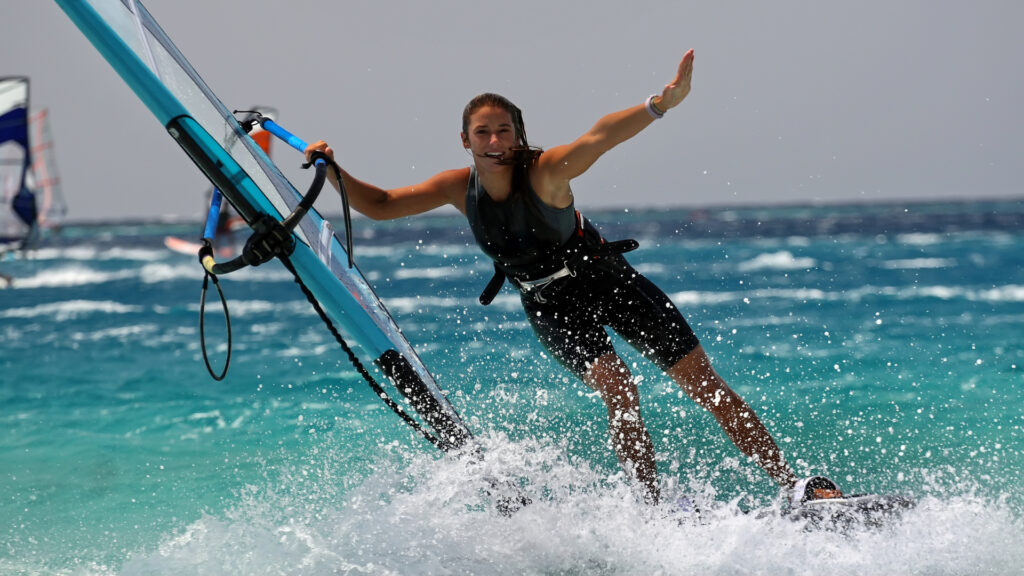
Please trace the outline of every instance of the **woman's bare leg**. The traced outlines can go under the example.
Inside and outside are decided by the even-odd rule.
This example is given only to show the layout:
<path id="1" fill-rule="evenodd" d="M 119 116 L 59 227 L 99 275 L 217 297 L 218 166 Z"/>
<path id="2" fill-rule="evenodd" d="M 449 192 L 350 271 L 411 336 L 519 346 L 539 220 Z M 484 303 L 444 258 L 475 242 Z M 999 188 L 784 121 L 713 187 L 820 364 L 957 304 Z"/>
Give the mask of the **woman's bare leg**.
<path id="1" fill-rule="evenodd" d="M 598 358 L 589 369 L 584 379 L 585 383 L 599 393 L 608 410 L 609 430 L 615 452 L 623 468 L 637 479 L 644 490 L 644 499 L 647 503 L 657 504 L 660 493 L 653 443 L 642 419 L 638 389 L 627 366 L 616 354 L 612 353 Z"/>
<path id="2" fill-rule="evenodd" d="M 743 453 L 752 458 L 777 482 L 784 487 L 790 488 L 796 483 L 796 477 L 787 464 L 774 440 L 749 405 L 724 382 L 711 365 L 710 361 L 702 347 L 698 347 L 676 364 L 667 372 L 690 397 L 714 416 L 728 436 Z"/>

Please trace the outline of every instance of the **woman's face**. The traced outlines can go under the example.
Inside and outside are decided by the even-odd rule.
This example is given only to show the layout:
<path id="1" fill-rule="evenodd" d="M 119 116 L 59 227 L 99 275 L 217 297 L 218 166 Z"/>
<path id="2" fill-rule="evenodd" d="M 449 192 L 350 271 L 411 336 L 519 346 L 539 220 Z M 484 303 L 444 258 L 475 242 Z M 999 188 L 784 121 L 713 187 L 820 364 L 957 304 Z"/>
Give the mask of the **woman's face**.
<path id="1" fill-rule="evenodd" d="M 509 151 L 516 143 L 516 137 L 511 114 L 503 108 L 495 106 L 483 106 L 471 115 L 468 124 L 468 134 L 463 134 L 463 142 L 465 147 L 471 151 L 477 164 L 490 164 L 497 165 L 499 160 L 504 156 L 508 155 Z"/>

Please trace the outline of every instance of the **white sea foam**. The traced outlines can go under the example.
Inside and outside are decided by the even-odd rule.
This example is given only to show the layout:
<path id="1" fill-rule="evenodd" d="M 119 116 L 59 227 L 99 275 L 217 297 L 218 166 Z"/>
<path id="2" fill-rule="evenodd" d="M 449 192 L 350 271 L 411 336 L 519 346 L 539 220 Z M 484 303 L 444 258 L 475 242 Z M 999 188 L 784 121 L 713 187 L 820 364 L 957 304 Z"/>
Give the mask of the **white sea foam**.
<path id="1" fill-rule="evenodd" d="M 77 341 L 84 341 L 121 340 L 147 335 L 160 333 L 161 327 L 155 324 L 139 324 L 137 325 L 121 326 L 87 332 L 79 332 L 71 334 L 71 339 Z"/>
<path id="2" fill-rule="evenodd" d="M 1024 285 L 1008 285 L 1006 286 L 994 287 L 990 289 L 971 291 L 971 299 L 988 302 L 1024 302 Z"/>
<path id="3" fill-rule="evenodd" d="M 247 315 L 256 314 L 267 313 L 280 308 L 285 304 L 263 300 L 233 300 L 229 302 L 230 314 L 235 317 L 243 317 Z"/>
<path id="4" fill-rule="evenodd" d="M 1018 514 L 1005 502 L 972 496 L 969 489 L 922 494 L 917 505 L 888 527 L 842 532 L 804 530 L 804 525 L 778 516 L 769 502 L 761 513 L 743 513 L 738 502 L 716 502 L 712 486 L 698 482 L 688 486 L 702 512 L 699 520 L 673 513 L 671 503 L 653 509 L 639 505 L 620 474 L 607 474 L 571 458 L 556 444 L 527 441 L 514 443 L 495 435 L 483 438 L 484 460 L 400 454 L 396 447 L 381 447 L 388 459 L 349 490 L 341 492 L 341 468 L 327 459 L 287 471 L 264 486 L 250 486 L 238 495 L 237 504 L 225 512 L 207 514 L 166 537 L 156 550 L 132 554 L 120 573 L 261 574 L 703 574 L 1015 574 L 1024 560 L 1024 530 Z M 495 501 L 503 495 L 526 494 L 533 502 L 507 518 L 496 512 Z M 666 493 L 679 494 L 679 487 L 667 487 Z M 518 490 L 504 483 L 514 479 Z"/>
<path id="5" fill-rule="evenodd" d="M 195 264 L 190 265 L 182 263 L 174 264 L 159 262 L 147 263 L 139 267 L 123 267 L 112 270 L 107 270 L 88 265 L 84 257 L 82 263 L 73 263 L 54 266 L 40 267 L 32 276 L 18 277 L 13 284 L 14 289 L 63 288 L 103 284 L 138 278 L 145 283 L 155 283 L 183 279 L 195 279 L 197 282 L 202 279 L 202 270 Z"/>
<path id="6" fill-rule="evenodd" d="M 649 276 L 659 275 L 667 273 L 668 269 L 666 265 L 659 263 L 642 263 L 634 265 L 635 269 L 642 274 Z"/>
<path id="7" fill-rule="evenodd" d="M 397 313 L 407 313 L 428 308 L 434 310 L 446 310 L 459 307 L 471 306 L 475 301 L 467 298 L 463 299 L 435 296 L 414 296 L 416 297 L 388 298 L 386 304 L 388 308 Z"/>
<path id="8" fill-rule="evenodd" d="M 104 248 L 87 245 L 59 247 L 46 247 L 31 251 L 29 257 L 33 260 L 47 261 L 54 260 L 62 260 L 83 261 L 87 262 L 117 260 L 148 262 L 164 260 L 168 255 L 168 251 L 163 249 L 145 248 L 137 248 L 118 246 Z"/>
<path id="9" fill-rule="evenodd" d="M 64 288 L 89 285 L 101 284 L 137 277 L 137 272 L 129 269 L 119 269 L 115 271 L 101 271 L 86 266 L 72 265 L 41 269 L 32 276 L 17 278 L 13 285 L 15 289 L 56 288 Z"/>
<path id="10" fill-rule="evenodd" d="M 735 301 L 741 299 L 743 293 L 739 292 L 725 291 L 715 291 L 711 292 L 697 291 L 680 291 L 670 294 L 670 299 L 676 304 L 681 306 L 712 305 Z"/>
<path id="11" fill-rule="evenodd" d="M 918 246 L 928 246 L 942 243 L 944 240 L 944 235 L 933 233 L 904 233 L 896 236 L 896 241 L 900 243 Z"/>
<path id="12" fill-rule="evenodd" d="M 416 248 L 416 252 L 428 255 L 447 257 L 453 257 L 476 256 L 483 257 L 478 246 L 474 242 L 463 244 L 423 244 Z"/>
<path id="13" fill-rule="evenodd" d="M 194 263 L 190 265 L 182 264 L 150 263 L 142 266 L 138 272 L 140 278 L 145 284 L 162 283 L 168 281 L 184 279 L 192 279 L 199 283 L 203 277 L 203 272 L 201 268 Z"/>
<path id="14" fill-rule="evenodd" d="M 108 249 L 100 251 L 97 255 L 97 259 L 102 260 L 122 260 L 146 262 L 150 262 L 162 260 L 168 257 L 167 251 L 162 249 L 135 248 L 117 247 L 113 247 Z"/>
<path id="15" fill-rule="evenodd" d="M 57 321 L 62 321 L 92 314 L 121 314 L 136 313 L 142 311 L 141 307 L 122 304 L 117 302 L 109 301 L 76 300 L 58 302 L 27 307 L 13 308 L 6 310 L 0 310 L 0 318 L 25 318 L 52 317 Z"/>
<path id="16" fill-rule="evenodd" d="M 802 270 L 816 267 L 816 260 L 808 257 L 796 257 L 790 251 L 781 251 L 761 254 L 754 258 L 743 262 L 738 265 L 738 270 L 746 272 L 764 270 Z"/>
<path id="17" fill-rule="evenodd" d="M 397 280 L 412 279 L 440 279 L 449 277 L 461 273 L 448 265 L 443 267 L 421 268 L 410 268 L 406 267 L 398 268 L 391 274 L 391 277 Z"/>
<path id="18" fill-rule="evenodd" d="M 357 260 L 362 257 L 371 258 L 379 258 L 387 260 L 395 256 L 400 256 L 405 257 L 406 250 L 396 250 L 395 247 L 388 245 L 374 245 L 363 242 L 354 247 L 354 254 Z"/>
<path id="19" fill-rule="evenodd" d="M 957 265 L 956 260 L 951 258 L 916 258 L 914 259 L 908 259 L 888 260 L 881 263 L 880 267 L 887 269 L 924 269 L 951 268 Z"/>
<path id="20" fill-rule="evenodd" d="M 818 289 L 799 288 L 791 289 L 766 289 L 747 291 L 685 291 L 673 292 L 669 296 L 677 304 L 682 306 L 715 305 L 739 301 L 749 304 L 769 300 L 787 300 L 803 302 L 812 301 L 831 301 L 858 302 L 868 298 L 892 298 L 898 300 L 934 299 L 949 300 L 960 299 L 970 301 L 998 303 L 1003 302 L 1024 302 L 1024 285 L 1009 285 L 983 289 L 965 288 L 961 286 L 907 286 L 903 287 L 866 285 L 854 289 L 842 291 L 826 291 Z"/>
<path id="21" fill-rule="evenodd" d="M 895 292 L 901 299 L 924 297 L 946 300 L 964 299 L 969 301 L 995 303 L 1016 302 L 1024 302 L 1024 285 L 1006 285 L 983 289 L 966 288 L 958 286 L 929 286 L 917 288 L 907 288 Z"/>

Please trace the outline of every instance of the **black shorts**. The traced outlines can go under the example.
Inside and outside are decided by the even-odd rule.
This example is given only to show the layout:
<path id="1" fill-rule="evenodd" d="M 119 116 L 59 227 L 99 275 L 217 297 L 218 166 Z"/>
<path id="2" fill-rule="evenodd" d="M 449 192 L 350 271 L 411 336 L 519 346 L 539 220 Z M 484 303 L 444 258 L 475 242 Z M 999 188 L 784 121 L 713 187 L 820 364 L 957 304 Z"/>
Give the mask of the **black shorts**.
<path id="1" fill-rule="evenodd" d="M 611 340 L 604 327 L 611 327 L 632 346 L 664 370 L 669 369 L 699 345 L 698 339 L 682 315 L 663 291 L 629 265 L 622 256 L 608 256 L 579 266 L 575 276 L 556 280 L 539 290 L 545 302 L 540 302 L 535 296 L 538 290 L 522 292 L 521 299 L 530 322 L 539 340 L 563 365 L 582 379 L 595 360 L 614 351 Z"/>

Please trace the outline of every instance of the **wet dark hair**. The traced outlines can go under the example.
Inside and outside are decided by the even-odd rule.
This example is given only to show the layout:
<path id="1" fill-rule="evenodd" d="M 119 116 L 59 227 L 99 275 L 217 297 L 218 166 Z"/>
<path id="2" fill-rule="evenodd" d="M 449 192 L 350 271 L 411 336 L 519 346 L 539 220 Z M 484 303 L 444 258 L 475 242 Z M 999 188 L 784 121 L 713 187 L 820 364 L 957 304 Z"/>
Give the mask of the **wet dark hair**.
<path id="1" fill-rule="evenodd" d="M 511 185 L 511 195 L 518 195 L 529 187 L 528 170 L 543 152 L 542 148 L 530 146 L 528 142 L 521 110 L 508 99 L 495 93 L 483 93 L 471 99 L 464 109 L 462 117 L 462 133 L 468 137 L 470 116 L 485 106 L 492 106 L 500 108 L 508 112 L 512 119 L 515 134 L 516 144 L 511 150 L 511 157 L 502 159 L 499 163 L 514 166 Z"/>

